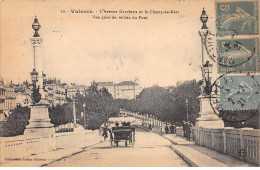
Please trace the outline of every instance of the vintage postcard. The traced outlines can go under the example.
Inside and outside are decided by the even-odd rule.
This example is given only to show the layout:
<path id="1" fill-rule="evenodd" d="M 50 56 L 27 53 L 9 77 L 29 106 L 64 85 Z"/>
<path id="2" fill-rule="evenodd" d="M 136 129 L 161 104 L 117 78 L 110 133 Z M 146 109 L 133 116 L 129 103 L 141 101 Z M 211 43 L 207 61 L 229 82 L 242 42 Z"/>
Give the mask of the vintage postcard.
<path id="1" fill-rule="evenodd" d="M 260 163 L 259 151 L 260 145 L 260 96 L 259 9 L 260 5 L 259 0 L 51 0 L 0 0 L 0 167 L 259 167 Z"/>

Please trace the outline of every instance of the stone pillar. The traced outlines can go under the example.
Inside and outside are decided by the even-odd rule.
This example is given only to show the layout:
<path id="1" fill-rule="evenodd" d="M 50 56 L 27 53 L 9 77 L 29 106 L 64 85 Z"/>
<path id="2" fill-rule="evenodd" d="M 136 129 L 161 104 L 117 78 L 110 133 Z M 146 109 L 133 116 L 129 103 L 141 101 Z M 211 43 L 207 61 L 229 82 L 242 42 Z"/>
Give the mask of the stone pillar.
<path id="1" fill-rule="evenodd" d="M 212 146 L 211 144 L 211 149 L 213 149 L 214 151 L 215 147 L 215 138 L 213 128 L 211 128 L 211 142 Z"/>
<path id="2" fill-rule="evenodd" d="M 39 87 L 39 91 L 41 95 L 41 100 L 37 103 L 35 105 L 31 106 L 29 125 L 27 125 L 25 131 L 24 130 L 24 135 L 42 136 L 46 135 L 50 135 L 55 133 L 55 130 L 53 126 L 50 122 L 49 114 L 48 109 L 49 103 L 46 99 L 45 94 L 43 87 L 43 81 L 44 77 L 43 72 L 43 65 L 41 48 L 42 44 L 42 39 L 38 33 L 40 26 L 36 17 L 33 24 L 33 29 L 36 31 L 32 39 L 31 37 L 31 41 L 33 48 L 33 52 L 34 68 L 38 73 L 38 81 L 36 84 L 37 87 Z"/>
<path id="3" fill-rule="evenodd" d="M 39 87 L 39 91 L 42 96 L 43 99 L 45 99 L 45 94 L 43 88 L 43 68 L 42 53 L 41 49 L 42 45 L 42 38 L 40 37 L 33 37 L 32 39 L 31 37 L 31 42 L 33 46 L 34 67 L 35 69 L 38 73 L 38 82 L 36 84 L 37 87 Z"/>
<path id="4" fill-rule="evenodd" d="M 210 97 L 212 97 L 207 94 L 208 92 L 209 91 L 205 89 L 206 85 L 206 82 L 205 80 L 207 76 L 204 74 L 206 74 L 204 68 L 205 61 L 204 60 L 205 55 L 207 55 L 207 49 L 206 51 L 205 41 L 209 32 L 208 28 L 206 25 L 206 23 L 208 19 L 208 17 L 205 10 L 203 9 L 202 13 L 201 18 L 200 18 L 203 24 L 202 28 L 199 32 L 201 39 L 202 66 L 202 80 L 201 93 L 199 97 L 198 97 L 200 101 L 200 109 L 199 116 L 196 120 L 195 126 L 197 130 L 196 131 L 196 138 L 200 139 L 199 129 L 202 127 L 203 128 L 224 128 L 224 123 L 221 118 L 218 117 L 213 110 L 210 104 Z M 210 82 L 210 79 L 209 77 L 207 81 Z M 195 140 L 198 141 L 197 139 Z"/>

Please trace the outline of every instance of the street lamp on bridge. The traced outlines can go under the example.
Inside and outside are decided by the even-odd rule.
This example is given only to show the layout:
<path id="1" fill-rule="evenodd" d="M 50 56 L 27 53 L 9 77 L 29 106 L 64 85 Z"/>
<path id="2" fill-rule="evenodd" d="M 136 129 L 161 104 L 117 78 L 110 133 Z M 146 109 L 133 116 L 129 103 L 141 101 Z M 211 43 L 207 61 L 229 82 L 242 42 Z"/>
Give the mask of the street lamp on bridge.
<path id="1" fill-rule="evenodd" d="M 187 98 L 186 97 L 185 104 L 186 102 L 187 115 L 187 122 L 188 120 L 188 115 L 189 117 L 188 112 L 188 102 L 189 102 Z"/>
<path id="2" fill-rule="evenodd" d="M 83 103 L 84 112 L 83 113 L 84 125 L 84 129 L 86 129 L 86 121 L 85 123 L 86 118 L 84 117 L 86 117 L 85 112 L 86 105 L 87 104 Z"/>

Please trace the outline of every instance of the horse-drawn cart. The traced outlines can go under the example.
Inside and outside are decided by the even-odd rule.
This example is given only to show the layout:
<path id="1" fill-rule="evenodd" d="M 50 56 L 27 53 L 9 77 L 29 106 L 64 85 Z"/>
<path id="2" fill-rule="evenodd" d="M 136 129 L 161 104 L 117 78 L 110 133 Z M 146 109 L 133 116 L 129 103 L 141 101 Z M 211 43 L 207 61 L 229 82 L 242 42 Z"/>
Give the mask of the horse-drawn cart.
<path id="1" fill-rule="evenodd" d="M 112 148 L 113 144 L 114 142 L 118 148 L 118 142 L 124 141 L 126 147 L 129 143 L 130 144 L 133 146 L 134 146 L 135 138 L 135 128 L 130 125 L 131 123 L 135 121 L 135 119 L 131 117 L 113 117 L 108 120 L 109 123 L 112 124 L 116 125 L 116 126 L 109 128 L 110 136 L 110 143 Z M 121 126 L 119 126 L 120 124 L 118 123 L 121 123 Z"/>
<path id="2" fill-rule="evenodd" d="M 120 126 L 116 127 L 112 127 L 112 132 L 110 138 L 111 147 L 113 145 L 113 141 L 115 143 L 118 148 L 118 144 L 120 141 L 124 141 L 125 142 L 125 146 L 129 145 L 128 144 L 128 143 L 133 145 L 131 146 L 134 146 L 135 138 L 135 128 L 130 126 Z"/>

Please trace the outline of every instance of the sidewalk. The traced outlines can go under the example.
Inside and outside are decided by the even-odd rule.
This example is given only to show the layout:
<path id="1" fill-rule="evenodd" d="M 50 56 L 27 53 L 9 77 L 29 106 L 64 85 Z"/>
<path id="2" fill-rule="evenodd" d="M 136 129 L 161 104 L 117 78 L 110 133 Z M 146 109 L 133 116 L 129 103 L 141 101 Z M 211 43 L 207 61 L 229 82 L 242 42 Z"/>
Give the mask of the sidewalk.
<path id="1" fill-rule="evenodd" d="M 171 146 L 172 149 L 190 165 L 196 167 L 256 167 L 258 166 L 238 159 L 230 156 L 213 150 L 208 148 L 196 145 L 193 141 L 187 141 L 185 138 L 177 136 L 174 134 L 165 134 L 161 136 L 172 142 L 174 145 Z"/>
<path id="2" fill-rule="evenodd" d="M 5 162 L 0 164 L 0 167 L 40 167 L 51 163 L 58 160 L 64 160 L 68 157 L 70 156 L 84 151 L 84 149 L 88 147 L 99 143 L 101 142 L 103 142 L 99 139 L 96 140 L 89 143 L 83 144 L 81 146 L 75 145 L 65 146 L 61 148 L 56 149 L 56 150 L 38 154 L 37 155 L 33 155 L 26 157 L 20 159 L 22 160 L 16 161 L 11 161 Z"/>

